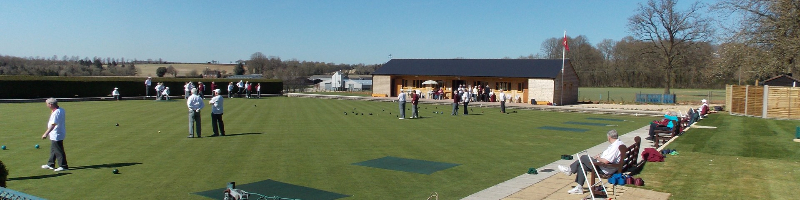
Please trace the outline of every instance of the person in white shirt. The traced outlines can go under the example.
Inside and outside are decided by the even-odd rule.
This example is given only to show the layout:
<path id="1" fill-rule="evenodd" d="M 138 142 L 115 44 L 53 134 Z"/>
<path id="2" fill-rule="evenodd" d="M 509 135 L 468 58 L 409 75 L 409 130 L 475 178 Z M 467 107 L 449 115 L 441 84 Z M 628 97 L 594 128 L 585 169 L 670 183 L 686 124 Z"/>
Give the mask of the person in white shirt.
<path id="1" fill-rule="evenodd" d="M 404 119 L 405 117 L 405 111 L 406 95 L 403 91 L 403 89 L 401 89 L 399 94 L 398 95 L 399 108 L 400 112 L 399 119 Z"/>
<path id="2" fill-rule="evenodd" d="M 616 130 L 610 130 L 607 134 L 607 141 L 611 144 L 600 154 L 595 156 L 590 159 L 587 155 L 583 155 L 579 158 L 581 162 L 577 161 L 573 162 L 569 167 L 560 165 L 558 166 L 559 170 L 568 176 L 572 174 L 576 174 L 576 178 L 575 181 L 578 185 L 574 188 L 568 191 L 569 194 L 583 194 L 583 183 L 585 183 L 585 175 L 580 168 L 583 167 L 584 171 L 589 172 L 594 171 L 592 166 L 594 162 L 598 162 L 608 164 L 615 164 L 621 161 L 619 147 L 620 146 L 625 144 L 618 139 L 618 135 Z M 615 173 L 618 169 L 605 167 L 601 166 L 600 169 L 604 174 L 610 174 Z M 581 167 L 580 163 L 584 164 Z"/>
<path id="3" fill-rule="evenodd" d="M 241 80 L 237 83 L 238 91 L 237 96 L 241 98 L 241 94 L 244 93 L 245 87 L 243 80 Z"/>
<path id="4" fill-rule="evenodd" d="M 475 86 L 477 87 L 471 87 L 472 89 L 471 97 L 473 102 L 476 101 L 478 101 L 477 97 L 478 91 L 478 87 L 480 86 Z"/>
<path id="5" fill-rule="evenodd" d="M 258 97 L 260 100 L 261 94 L 261 83 L 258 83 L 256 88 Z"/>
<path id="6" fill-rule="evenodd" d="M 214 95 L 209 102 L 212 107 L 211 117 L 212 121 L 212 129 L 214 133 L 211 137 L 220 136 L 218 135 L 225 136 L 224 122 L 222 118 L 223 112 L 223 102 L 224 98 L 220 95 L 221 91 L 220 89 L 216 89 L 213 91 Z"/>
<path id="7" fill-rule="evenodd" d="M 464 89 L 464 91 L 462 95 L 463 104 L 464 110 L 464 115 L 468 115 L 468 105 L 470 101 L 471 95 L 471 91 L 468 87 L 467 89 Z"/>
<path id="8" fill-rule="evenodd" d="M 146 96 L 144 97 L 149 97 L 149 89 L 151 85 L 151 77 L 148 77 L 145 82 L 146 90 Z"/>
<path id="9" fill-rule="evenodd" d="M 184 85 L 185 97 L 185 99 L 188 99 L 190 95 L 191 97 L 191 92 L 194 87 L 194 85 L 190 82 L 186 82 L 186 85 Z"/>
<path id="10" fill-rule="evenodd" d="M 193 132 L 193 127 L 196 128 L 196 137 L 199 138 L 201 137 L 201 120 L 200 109 L 204 108 L 204 104 L 201 98 L 197 94 L 197 89 L 193 88 L 191 91 L 191 95 L 187 99 L 187 104 L 189 111 L 189 134 L 188 138 L 193 138 L 194 130 Z"/>
<path id="11" fill-rule="evenodd" d="M 112 95 L 115 100 L 119 101 L 120 99 L 120 94 L 118 90 L 119 89 L 115 87 L 113 91 L 112 90 Z"/>
<path id="12" fill-rule="evenodd" d="M 46 100 L 47 107 L 51 110 L 51 114 L 47 124 L 47 129 L 41 137 L 43 139 L 49 138 L 51 141 L 51 148 L 49 160 L 46 165 L 42 165 L 41 168 L 53 170 L 57 172 L 61 171 L 68 170 L 68 166 L 63 144 L 63 139 L 64 141 L 66 133 L 65 122 L 65 113 L 64 109 L 59 107 L 56 98 L 50 98 Z M 54 169 L 56 162 L 57 161 L 60 166 Z"/>
<path id="13" fill-rule="evenodd" d="M 165 99 L 166 100 L 170 100 L 169 98 L 169 94 L 170 92 L 169 87 L 165 87 L 162 93 L 162 95 Z"/>
<path id="14" fill-rule="evenodd" d="M 228 89 L 227 87 L 228 91 L 228 98 L 232 98 L 232 94 L 234 91 L 233 92 L 234 86 L 233 82 L 229 82 Z"/>
<path id="15" fill-rule="evenodd" d="M 498 96 L 498 101 L 500 101 L 501 113 L 505 113 L 505 106 L 506 96 L 503 89 L 501 89 L 499 90 L 500 94 Z"/>
<path id="16" fill-rule="evenodd" d="M 162 92 L 163 88 L 164 88 L 163 83 L 157 83 L 155 87 L 154 88 L 156 91 L 156 100 L 161 100 L 162 94 L 161 96 Z"/>

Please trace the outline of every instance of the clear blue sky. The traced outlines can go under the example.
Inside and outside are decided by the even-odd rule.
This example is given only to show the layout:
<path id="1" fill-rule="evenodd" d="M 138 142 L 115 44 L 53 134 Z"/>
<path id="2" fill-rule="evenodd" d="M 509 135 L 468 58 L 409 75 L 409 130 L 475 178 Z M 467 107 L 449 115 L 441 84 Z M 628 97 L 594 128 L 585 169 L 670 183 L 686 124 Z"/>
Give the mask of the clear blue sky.
<path id="1" fill-rule="evenodd" d="M 175 62 L 204 62 L 215 60 L 225 63 L 241 59 L 246 60 L 256 51 L 285 60 L 291 59 L 350 64 L 375 64 L 387 62 L 389 53 L 395 58 L 492 58 L 515 57 L 539 53 L 541 43 L 547 38 L 562 37 L 565 30 L 570 37 L 585 35 L 594 45 L 604 39 L 618 40 L 630 34 L 626 25 L 640 1 L 547 1 L 543 0 L 495 1 L 439 0 L 431 1 L 335 0 L 235 1 L 202 0 L 87 1 L 33 1 L 3 0 L 0 9 L 0 55 L 57 57 L 68 56 L 138 59 L 162 59 Z M 681 5 L 693 2 L 684 0 Z"/>

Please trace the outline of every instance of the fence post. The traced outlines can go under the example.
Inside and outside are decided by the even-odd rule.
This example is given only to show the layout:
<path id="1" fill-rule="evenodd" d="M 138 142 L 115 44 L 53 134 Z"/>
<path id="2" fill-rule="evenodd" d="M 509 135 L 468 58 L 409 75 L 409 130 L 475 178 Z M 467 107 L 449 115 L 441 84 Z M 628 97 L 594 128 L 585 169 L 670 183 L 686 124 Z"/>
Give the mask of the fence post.
<path id="1" fill-rule="evenodd" d="M 768 87 L 769 87 L 768 85 L 764 85 L 763 90 L 764 90 L 763 93 L 762 110 L 762 118 L 767 118 L 768 99 L 768 92 L 769 94 Z"/>
<path id="2" fill-rule="evenodd" d="M 745 94 L 744 115 L 747 116 L 748 112 L 747 113 L 748 109 L 749 92 L 749 85 L 746 85 L 745 90 Z"/>

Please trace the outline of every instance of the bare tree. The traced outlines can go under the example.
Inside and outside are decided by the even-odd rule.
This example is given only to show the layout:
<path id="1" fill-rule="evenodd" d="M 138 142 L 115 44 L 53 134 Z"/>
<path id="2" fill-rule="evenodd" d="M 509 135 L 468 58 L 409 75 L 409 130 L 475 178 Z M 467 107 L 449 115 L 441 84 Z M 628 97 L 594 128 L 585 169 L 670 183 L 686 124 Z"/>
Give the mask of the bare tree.
<path id="1" fill-rule="evenodd" d="M 263 74 L 267 69 L 268 64 L 269 66 L 269 60 L 266 55 L 260 52 L 255 52 L 257 53 L 253 53 L 250 57 L 250 60 L 247 61 L 247 67 L 250 71 L 251 75 L 252 73 L 259 74 Z"/>
<path id="2" fill-rule="evenodd" d="M 780 73 L 789 73 L 798 74 L 800 58 L 800 1 L 794 0 L 729 0 L 720 2 L 713 7 L 721 16 L 728 16 L 732 14 L 741 14 L 743 20 L 726 28 L 734 33 L 727 38 L 730 43 L 739 43 L 747 46 L 735 45 L 729 46 L 748 50 L 746 54 L 729 54 L 738 57 L 727 60 L 742 59 L 751 65 L 754 78 L 759 79 L 768 78 Z M 739 75 L 743 72 L 739 70 Z M 745 65 L 744 69 L 749 68 Z"/>
<path id="3" fill-rule="evenodd" d="M 670 93 L 670 87 L 675 85 L 675 62 L 679 54 L 681 49 L 691 48 L 697 41 L 707 41 L 713 33 L 711 25 L 711 20 L 700 15 L 699 11 L 704 7 L 698 2 L 692 3 L 687 10 L 683 11 L 676 10 L 677 0 L 648 0 L 647 4 L 640 4 L 634 16 L 630 17 L 628 26 L 630 30 L 636 38 L 649 42 L 657 49 L 662 58 L 661 67 L 664 73 L 665 94 Z"/>

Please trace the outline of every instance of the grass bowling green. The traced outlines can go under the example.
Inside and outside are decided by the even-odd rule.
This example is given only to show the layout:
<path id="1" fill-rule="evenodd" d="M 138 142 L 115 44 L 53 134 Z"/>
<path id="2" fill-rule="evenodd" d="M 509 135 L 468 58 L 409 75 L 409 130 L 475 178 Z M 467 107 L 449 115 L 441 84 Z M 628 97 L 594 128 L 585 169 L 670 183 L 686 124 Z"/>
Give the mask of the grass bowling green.
<path id="1" fill-rule="evenodd" d="M 0 131 L 0 144 L 9 147 L 0 152 L 0 158 L 10 171 L 7 184 L 10 189 L 49 199 L 208 199 L 195 193 L 223 188 L 231 181 L 243 185 L 267 180 L 348 196 L 341 199 L 424 199 L 435 191 L 444 199 L 459 199 L 527 172 L 529 168 L 537 168 L 560 159 L 560 155 L 573 153 L 604 142 L 606 132 L 611 129 L 626 133 L 646 125 L 656 118 L 619 115 L 603 115 L 520 110 L 516 113 L 502 114 L 498 108 L 470 107 L 472 115 L 450 116 L 450 105 L 420 105 L 420 119 L 398 120 L 398 103 L 305 98 L 272 97 L 259 99 L 224 99 L 224 119 L 227 137 L 211 137 L 210 105 L 202 110 L 202 138 L 188 138 L 188 111 L 184 100 L 162 101 L 139 100 L 121 101 L 59 102 L 66 112 L 67 134 L 64 144 L 70 169 L 59 173 L 39 168 L 48 160 L 50 141 L 40 139 L 50 113 L 44 103 L 0 103 Z M 445 163 L 449 166 L 421 173 L 398 170 L 394 167 L 372 167 L 353 164 L 382 158 L 419 161 L 423 163 Z M 545 126 L 559 127 L 564 129 L 540 129 Z M 614 126 L 598 126 L 590 123 L 602 123 Z M 615 119 L 601 121 L 586 118 Z M 579 129 L 585 132 L 566 131 Z M 116 168 L 120 174 L 111 173 Z"/>

